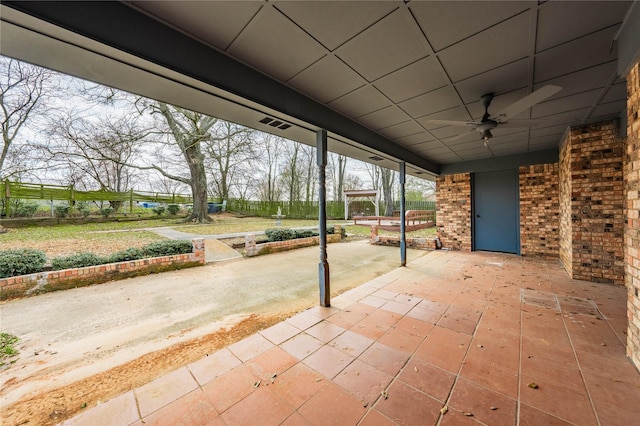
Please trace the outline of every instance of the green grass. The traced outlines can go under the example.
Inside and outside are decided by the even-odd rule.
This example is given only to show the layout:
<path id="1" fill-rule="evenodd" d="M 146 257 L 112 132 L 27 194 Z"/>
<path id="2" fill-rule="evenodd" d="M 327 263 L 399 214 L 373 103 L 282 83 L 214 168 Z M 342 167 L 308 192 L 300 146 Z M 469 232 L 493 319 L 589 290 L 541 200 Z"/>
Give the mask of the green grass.
<path id="1" fill-rule="evenodd" d="M 427 238 L 431 237 L 435 237 L 437 231 L 436 227 L 432 227 L 405 233 L 407 237 Z M 346 227 L 346 232 L 352 235 L 364 237 L 370 237 L 370 227 L 366 226 L 355 225 L 351 225 Z M 378 230 L 378 235 L 393 236 L 399 236 L 399 232 L 395 232 L 382 230 Z"/>
<path id="2" fill-rule="evenodd" d="M 184 226 L 177 229 L 182 232 L 206 235 L 237 233 L 243 232 L 262 231 L 271 228 L 276 228 L 276 221 L 273 219 L 252 217 L 243 219 L 231 218 L 227 218 L 215 221 L 215 223 L 203 225 Z M 318 220 L 301 220 L 283 219 L 279 228 L 294 228 L 310 226 L 318 226 Z M 332 226 L 336 224 L 344 223 L 344 221 L 327 221 L 327 226 Z"/>
<path id="3" fill-rule="evenodd" d="M 21 241 L 27 240 L 32 241 L 48 241 L 58 239 L 66 239 L 70 238 L 98 240 L 108 241 L 113 238 L 113 234 L 107 233 L 100 233 L 105 231 L 130 230 L 155 227 L 166 227 L 177 226 L 181 223 L 175 219 L 158 219 L 154 220 L 148 220 L 125 222 L 112 222 L 77 224 L 65 224 L 49 226 L 31 226 L 22 228 L 10 229 L 8 233 L 0 234 L 0 243 L 4 242 Z M 156 235 L 146 231 L 135 231 L 127 234 L 131 239 L 142 236 Z"/>
<path id="4" fill-rule="evenodd" d="M 3 367 L 8 364 L 12 364 L 17 360 L 10 360 L 19 354 L 19 350 L 15 349 L 15 344 L 20 340 L 15 336 L 4 332 L 0 334 L 0 367 Z"/>

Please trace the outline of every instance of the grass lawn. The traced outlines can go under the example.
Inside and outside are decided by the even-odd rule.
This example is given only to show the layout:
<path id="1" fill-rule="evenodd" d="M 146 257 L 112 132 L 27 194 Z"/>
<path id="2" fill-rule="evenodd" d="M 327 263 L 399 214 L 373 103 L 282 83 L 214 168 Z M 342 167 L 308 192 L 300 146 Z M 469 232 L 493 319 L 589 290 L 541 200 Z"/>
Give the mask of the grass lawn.
<path id="1" fill-rule="evenodd" d="M 0 249 L 34 248 L 44 251 L 49 259 L 58 256 L 84 252 L 90 252 L 103 256 L 131 247 L 141 247 L 151 242 L 164 239 L 152 232 L 141 228 L 170 227 L 183 232 L 204 235 L 260 231 L 276 227 L 276 221 L 270 218 L 248 217 L 235 217 L 230 214 L 212 215 L 213 223 L 198 225 L 189 225 L 182 223 L 180 218 L 169 218 L 135 221 L 80 224 L 66 224 L 50 226 L 39 226 L 11 229 L 6 233 L 0 234 Z M 283 219 L 280 228 L 294 228 L 310 226 L 317 226 L 317 220 L 303 220 Z M 370 231 L 369 227 L 348 225 L 346 229 L 347 233 L 359 237 L 368 238 Z M 435 227 L 406 233 L 410 237 L 427 237 L 434 236 L 436 231 Z M 345 222 L 341 220 L 332 220 L 327 222 L 328 227 Z M 380 231 L 380 235 L 398 235 L 398 233 Z"/>

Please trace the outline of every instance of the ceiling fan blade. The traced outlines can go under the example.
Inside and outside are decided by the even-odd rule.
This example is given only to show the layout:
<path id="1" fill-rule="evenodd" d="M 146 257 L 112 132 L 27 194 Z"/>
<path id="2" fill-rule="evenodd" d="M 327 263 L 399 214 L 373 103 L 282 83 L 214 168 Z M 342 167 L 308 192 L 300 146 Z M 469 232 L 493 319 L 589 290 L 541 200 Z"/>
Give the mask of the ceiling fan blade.
<path id="1" fill-rule="evenodd" d="M 469 134 L 476 132 L 475 128 L 474 128 L 460 134 L 443 140 L 444 143 L 447 143 L 461 139 L 465 137 L 469 136 Z"/>
<path id="2" fill-rule="evenodd" d="M 508 121 L 510 117 L 513 117 L 530 108 L 536 104 L 544 100 L 553 95 L 562 89 L 561 87 L 553 85 L 547 85 L 526 96 L 518 101 L 505 108 L 496 114 L 492 115 L 490 118 L 500 123 Z"/>
<path id="3" fill-rule="evenodd" d="M 480 124 L 479 122 L 467 121 L 463 121 L 443 120 L 424 120 L 425 123 L 434 124 L 445 126 L 445 125 L 452 126 L 475 126 L 476 124 Z"/>

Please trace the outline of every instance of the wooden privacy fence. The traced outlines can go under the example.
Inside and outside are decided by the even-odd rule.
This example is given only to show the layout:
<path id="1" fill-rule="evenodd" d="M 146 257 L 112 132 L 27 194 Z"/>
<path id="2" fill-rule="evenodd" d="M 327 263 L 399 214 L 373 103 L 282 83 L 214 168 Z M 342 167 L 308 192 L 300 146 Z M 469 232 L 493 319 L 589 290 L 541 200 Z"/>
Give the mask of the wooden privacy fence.
<path id="1" fill-rule="evenodd" d="M 133 208 L 133 203 L 142 201 L 160 203 L 183 204 L 193 203 L 191 195 L 138 191 L 117 192 L 105 190 L 85 191 L 76 190 L 73 185 L 67 186 L 6 181 L 0 181 L 0 196 L 2 200 L 6 217 L 10 216 L 11 200 L 23 200 L 28 199 L 54 201 L 68 201 L 72 207 L 77 201 L 92 202 L 116 202 L 129 203 L 130 212 Z"/>

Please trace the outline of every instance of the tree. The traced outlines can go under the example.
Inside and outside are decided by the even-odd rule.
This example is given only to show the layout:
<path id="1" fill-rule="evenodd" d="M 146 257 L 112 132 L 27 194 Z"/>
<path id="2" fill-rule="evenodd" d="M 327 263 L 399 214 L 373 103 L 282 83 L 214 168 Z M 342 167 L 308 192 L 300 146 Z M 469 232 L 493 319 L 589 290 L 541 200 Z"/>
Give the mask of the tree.
<path id="1" fill-rule="evenodd" d="M 341 201 L 343 198 L 343 193 L 345 185 L 346 169 L 348 157 L 338 154 L 332 154 L 328 157 L 331 165 L 333 182 L 333 196 L 334 201 Z"/>
<path id="2" fill-rule="evenodd" d="M 277 201 L 281 195 L 281 190 L 278 184 L 278 177 L 280 170 L 280 159 L 285 143 L 284 139 L 274 135 L 263 133 L 261 141 L 259 142 L 262 148 L 262 158 L 259 164 L 262 166 L 263 180 L 260 185 L 259 194 L 261 200 L 270 202 Z"/>
<path id="3" fill-rule="evenodd" d="M 221 120 L 210 130 L 212 137 L 203 141 L 205 153 L 207 154 L 214 185 L 212 193 L 220 199 L 225 200 L 229 198 L 231 188 L 235 185 L 241 185 L 237 178 L 243 175 L 243 169 L 251 168 L 250 164 L 256 157 L 253 139 L 257 131 L 234 123 Z"/>
<path id="4" fill-rule="evenodd" d="M 53 80 L 54 73 L 43 68 L 32 66 L 16 60 L 0 56 L 0 126 L 2 134 L 2 149 L 0 153 L 0 179 L 5 179 L 11 176 L 18 175 L 26 170 L 25 160 L 29 150 L 22 147 L 17 148 L 19 155 L 11 155 L 10 147 L 17 144 L 19 135 L 27 123 L 39 114 L 44 113 Z"/>
<path id="5" fill-rule="evenodd" d="M 125 192 L 133 187 L 133 182 L 136 177 L 135 169 L 129 165 L 135 158 L 140 156 L 141 143 L 150 133 L 150 129 L 140 127 L 140 122 L 135 116 L 125 115 L 118 117 L 104 115 L 100 117 L 91 116 L 92 120 L 69 113 L 53 123 L 50 140 L 40 148 L 49 154 L 49 163 L 51 167 L 61 166 L 68 174 L 68 183 L 82 189 L 98 189 L 119 192 Z M 111 200 L 109 205 L 117 211 L 122 202 Z"/>
<path id="6" fill-rule="evenodd" d="M 288 192 L 288 199 L 291 206 L 294 201 L 299 201 L 301 189 L 300 182 L 300 170 L 298 166 L 299 161 L 300 143 L 289 141 L 284 151 L 286 157 L 281 174 L 281 179 L 284 187 Z"/>
<path id="7" fill-rule="evenodd" d="M 156 170 L 166 177 L 186 184 L 191 187 L 193 199 L 193 209 L 191 215 L 185 220 L 203 223 L 211 221 L 208 215 L 208 205 L 207 178 L 205 168 L 205 157 L 201 149 L 202 142 L 211 138 L 210 130 L 219 119 L 157 101 L 154 106 L 154 111 L 160 114 L 163 118 L 175 143 L 179 149 L 187 165 L 189 172 L 189 176 L 170 173 L 156 165 L 148 167 Z"/>
<path id="8" fill-rule="evenodd" d="M 380 170 L 380 177 L 382 186 L 383 198 L 385 205 L 385 216 L 393 216 L 393 188 L 395 181 L 395 173 L 390 169 L 385 168 L 377 166 Z"/>
<path id="9" fill-rule="evenodd" d="M 303 180 L 305 200 L 308 203 L 314 200 L 316 192 L 315 190 L 318 179 L 316 155 L 316 148 L 308 145 L 301 145 L 301 158 L 303 165 L 304 176 L 302 176 Z"/>

